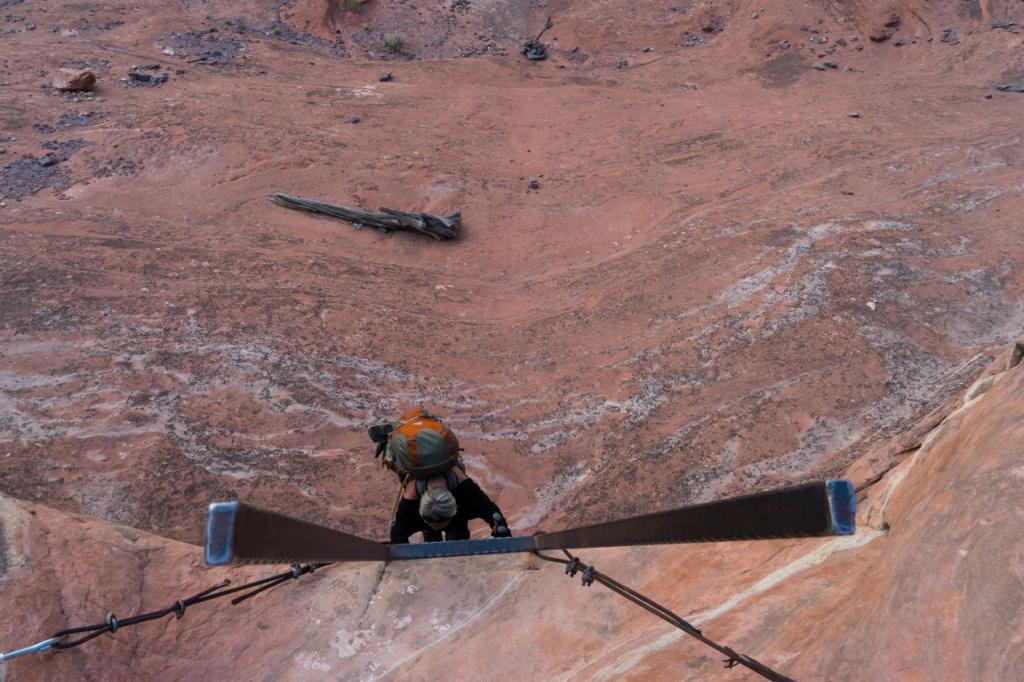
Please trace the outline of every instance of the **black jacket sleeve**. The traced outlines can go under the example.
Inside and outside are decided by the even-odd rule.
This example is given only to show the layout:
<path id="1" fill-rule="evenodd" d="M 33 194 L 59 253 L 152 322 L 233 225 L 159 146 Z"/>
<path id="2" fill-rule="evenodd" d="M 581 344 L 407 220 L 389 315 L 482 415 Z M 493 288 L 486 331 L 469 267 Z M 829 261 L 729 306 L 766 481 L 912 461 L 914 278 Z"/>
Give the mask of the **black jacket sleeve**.
<path id="1" fill-rule="evenodd" d="M 457 519 L 463 519 L 467 521 L 471 519 L 482 519 L 489 525 L 493 525 L 493 513 L 501 513 L 497 506 L 471 478 L 467 478 L 458 485 L 453 492 L 458 508 Z"/>
<path id="2" fill-rule="evenodd" d="M 407 544 L 410 536 L 423 530 L 426 526 L 419 515 L 418 502 L 414 500 L 402 499 L 399 503 L 390 527 L 390 544 Z"/>

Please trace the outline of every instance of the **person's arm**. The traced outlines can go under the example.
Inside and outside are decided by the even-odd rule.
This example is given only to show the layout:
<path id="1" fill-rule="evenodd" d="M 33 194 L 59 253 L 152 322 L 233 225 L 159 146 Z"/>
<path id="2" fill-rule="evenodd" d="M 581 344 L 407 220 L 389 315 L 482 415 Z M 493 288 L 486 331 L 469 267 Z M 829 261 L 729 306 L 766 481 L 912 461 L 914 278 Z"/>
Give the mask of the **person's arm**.
<path id="1" fill-rule="evenodd" d="M 500 509 L 472 479 L 467 477 L 453 490 L 459 510 L 459 515 L 467 519 L 477 518 L 486 521 L 496 535 L 506 536 L 510 535 L 505 521 Z"/>
<path id="2" fill-rule="evenodd" d="M 398 504 L 390 529 L 390 544 L 407 544 L 410 536 L 425 529 L 419 514 L 418 500 L 403 499 Z"/>

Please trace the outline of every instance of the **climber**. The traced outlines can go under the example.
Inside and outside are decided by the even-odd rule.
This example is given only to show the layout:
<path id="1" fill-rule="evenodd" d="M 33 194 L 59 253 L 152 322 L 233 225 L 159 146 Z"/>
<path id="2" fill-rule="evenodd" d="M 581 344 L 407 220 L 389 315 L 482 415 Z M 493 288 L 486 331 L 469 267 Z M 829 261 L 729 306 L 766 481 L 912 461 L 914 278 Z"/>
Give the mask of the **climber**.
<path id="1" fill-rule="evenodd" d="M 493 537 L 509 537 L 511 533 L 499 508 L 466 473 L 465 465 L 459 456 L 460 449 L 454 433 L 439 419 L 429 414 L 421 407 L 402 414 L 396 422 L 370 427 L 370 437 L 377 445 L 375 457 L 382 457 L 382 466 L 398 475 L 402 487 L 390 529 L 390 543 L 395 544 L 407 543 L 411 535 L 421 531 L 425 542 L 442 541 L 442 530 L 445 540 L 468 540 L 470 536 L 468 524 L 471 519 L 480 518 L 490 525 Z"/>

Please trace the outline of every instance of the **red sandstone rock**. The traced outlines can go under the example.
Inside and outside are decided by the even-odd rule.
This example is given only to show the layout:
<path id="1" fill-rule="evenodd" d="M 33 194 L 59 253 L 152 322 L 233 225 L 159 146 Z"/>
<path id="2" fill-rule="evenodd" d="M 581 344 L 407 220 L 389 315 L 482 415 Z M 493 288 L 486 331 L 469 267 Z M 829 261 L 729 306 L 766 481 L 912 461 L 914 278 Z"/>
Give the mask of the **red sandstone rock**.
<path id="1" fill-rule="evenodd" d="M 92 71 L 75 69 L 59 68 L 52 81 L 53 87 L 59 90 L 70 91 L 92 91 L 95 87 L 97 80 L 95 75 Z"/>
<path id="2" fill-rule="evenodd" d="M 798 679 L 884 679 L 903 669 L 925 679 L 1004 680 L 1021 676 L 1021 644 L 1004 635 L 1024 628 L 1024 612 L 1016 576 L 1024 533 L 1016 520 L 1024 511 L 1015 482 L 1021 477 L 1018 445 L 1024 437 L 1024 367 L 993 375 L 991 388 L 953 412 L 928 433 L 919 449 L 869 488 L 859 510 L 857 535 L 843 538 L 588 551 L 583 558 L 688 617 L 707 634 Z M 598 587 L 583 589 L 549 564 L 529 572 L 512 556 L 422 563 L 331 567 L 235 607 L 195 606 L 182 621 L 139 625 L 72 651 L 18 659 L 3 670 L 11 682 L 85 676 L 144 676 L 158 668 L 164 676 L 302 679 L 314 673 L 340 679 L 376 678 L 390 672 L 408 680 L 445 675 L 476 680 L 500 669 L 515 677 L 588 679 L 737 679 L 737 671 L 722 671 L 716 656 L 660 621 Z M 239 582 L 270 573 L 274 568 L 203 569 L 198 548 L 2 497 L 0 511 L 6 545 L 2 561 L 6 611 L 20 616 L 0 618 L 1 646 L 19 645 L 66 625 L 97 621 L 106 608 L 122 615 L 163 605 L 228 576 Z"/>
<path id="3" fill-rule="evenodd" d="M 855 548 L 827 541 L 595 552 L 584 557 L 687 615 L 703 613 L 709 634 L 800 678 L 858 679 L 853 662 L 875 676 L 1017 678 L 1013 652 L 1001 659 L 990 631 L 931 626 L 929 609 L 963 587 L 946 606 L 973 628 L 980 605 L 1001 604 L 992 626 L 1020 630 L 1005 573 L 963 557 L 962 518 L 985 519 L 971 471 L 1011 456 L 975 429 L 942 452 L 976 453 L 971 467 L 946 456 L 947 470 L 919 469 L 937 424 L 982 414 L 1015 373 L 988 387 L 961 417 L 950 416 L 991 358 L 1020 327 L 1024 271 L 1019 126 L 1013 100 L 966 97 L 1002 80 L 1011 33 L 988 38 L 989 4 L 968 18 L 953 3 L 759 2 L 756 22 L 749 7 L 713 2 L 690 14 L 645 0 L 630 14 L 610 3 L 569 2 L 555 18 L 548 63 L 525 65 L 514 37 L 534 34 L 546 16 L 517 3 L 452 3 L 452 12 L 415 12 L 416 4 L 373 3 L 329 29 L 321 0 L 302 0 L 280 11 L 292 34 L 256 35 L 279 17 L 269 3 L 178 8 L 145 0 L 134 13 L 100 6 L 90 23 L 124 21 L 116 31 L 53 41 L 43 32 L 8 32 L 0 49 L 12 72 L 32 73 L 41 50 L 58 63 L 127 65 L 165 45 L 186 76 L 152 97 L 125 89 L 90 107 L 39 116 L 37 82 L 4 84 L 3 119 L 11 158 L 58 139 L 90 143 L 51 172 L 26 157 L 3 170 L 0 257 L 0 489 L 16 501 L 3 594 L 18 606 L 0 614 L 0 649 L 67 624 L 153 607 L 216 582 L 194 547 L 144 534 L 198 541 L 206 503 L 234 497 L 381 539 L 395 484 L 373 461 L 363 427 L 421 400 L 450 419 L 463 444 L 470 473 L 498 500 L 519 532 L 648 511 L 851 470 L 874 526 L 894 529 Z M 583 590 L 553 569 L 524 572 L 513 558 L 388 567 L 378 585 L 376 566 L 336 568 L 226 611 L 211 610 L 103 638 L 88 649 L 5 665 L 7 680 L 114 677 L 307 678 L 316 671 L 342 678 L 427 677 L 460 661 L 459 675 L 490 677 L 497 668 L 533 678 L 736 676 L 694 642 L 651 647 L 671 630 L 599 589 Z M 465 215 L 465 237 L 444 248 L 274 209 L 263 197 L 279 190 L 333 201 Z M 395 61 L 396 84 L 380 84 L 375 29 L 387 25 L 420 60 Z M 899 33 L 922 38 L 897 50 L 867 40 L 885 12 L 904 17 Z M 841 37 L 834 59 L 855 69 L 816 79 L 805 65 Z M 956 25 L 972 49 L 925 41 L 925 30 Z M 979 548 L 1015 571 L 1011 548 L 980 532 Z M 807 569 L 763 590 L 757 582 L 794 563 Z M 890 654 L 882 645 L 907 622 L 913 628 Z M 946 487 L 905 487 L 924 470 Z M 703 35 L 700 22 L 718 13 L 723 30 Z M 541 180 L 542 193 L 521 191 L 529 176 Z M 686 31 L 704 41 L 683 48 Z"/>

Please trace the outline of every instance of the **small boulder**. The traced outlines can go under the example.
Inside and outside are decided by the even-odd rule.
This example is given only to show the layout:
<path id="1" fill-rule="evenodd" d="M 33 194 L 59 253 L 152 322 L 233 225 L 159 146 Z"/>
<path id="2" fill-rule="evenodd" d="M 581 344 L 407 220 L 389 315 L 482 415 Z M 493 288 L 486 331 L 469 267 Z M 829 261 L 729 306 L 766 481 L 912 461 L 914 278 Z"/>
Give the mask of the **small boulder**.
<path id="1" fill-rule="evenodd" d="M 54 76 L 52 82 L 52 86 L 56 89 L 64 91 L 93 91 L 97 81 L 95 74 L 91 71 L 87 70 L 60 68 Z"/>

